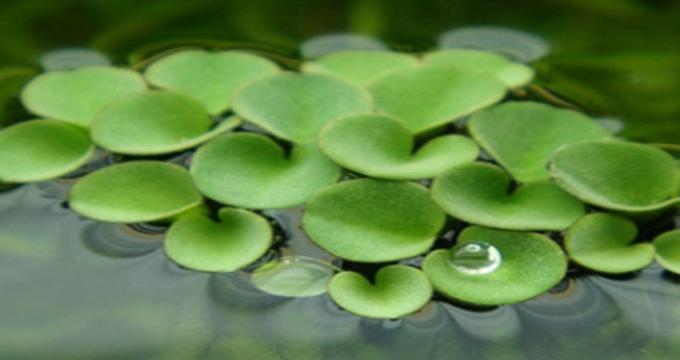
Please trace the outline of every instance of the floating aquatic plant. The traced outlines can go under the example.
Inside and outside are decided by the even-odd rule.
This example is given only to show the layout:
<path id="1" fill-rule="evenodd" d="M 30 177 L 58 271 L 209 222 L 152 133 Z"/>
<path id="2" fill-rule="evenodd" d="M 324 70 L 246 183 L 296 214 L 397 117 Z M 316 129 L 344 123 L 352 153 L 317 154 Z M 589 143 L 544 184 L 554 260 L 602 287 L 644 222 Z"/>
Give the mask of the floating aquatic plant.
<path id="1" fill-rule="evenodd" d="M 680 181 L 677 160 L 656 147 L 617 140 L 594 120 L 581 112 L 521 99 L 535 71 L 521 62 L 533 61 L 548 52 L 547 44 L 527 34 L 500 28 L 471 28 L 450 32 L 440 37 L 440 50 L 422 54 L 396 53 L 375 39 L 349 34 L 319 37 L 304 44 L 300 72 L 283 72 L 273 61 L 242 51 L 173 50 L 145 61 L 134 70 L 104 66 L 109 61 L 92 52 L 53 53 L 43 59 L 47 71 L 25 85 L 21 98 L 28 111 L 47 118 L 20 122 L 0 131 L 0 183 L 20 183 L 48 180 L 80 169 L 68 200 L 73 211 L 94 220 L 125 223 L 158 222 L 168 225 L 164 245 L 167 258 L 188 269 L 210 272 L 244 271 L 256 289 L 272 295 L 290 297 L 328 295 L 342 309 L 369 318 L 395 318 L 419 311 L 432 297 L 433 290 L 458 302 L 492 306 L 524 301 L 546 292 L 565 276 L 568 263 L 562 245 L 575 265 L 606 273 L 637 271 L 651 262 L 653 256 L 669 271 L 680 272 L 678 231 L 658 235 L 653 245 L 637 238 L 637 226 L 625 216 L 650 220 L 679 201 Z M 288 241 L 291 236 L 305 237 L 304 246 L 325 260 L 302 257 Z M 20 71 L 10 90 L 13 97 L 30 72 Z M 272 214 L 294 207 L 295 223 Z M 103 157 L 88 162 L 97 144 Z M 511 87 L 514 101 L 499 104 Z M 617 213 L 592 212 L 590 205 Z M 160 156 L 184 151 L 169 161 Z M 289 61 L 285 68 L 297 68 L 298 61 Z M 152 155 L 156 160 L 132 158 Z"/>
<path id="2" fill-rule="evenodd" d="M 176 152 L 194 147 L 240 124 L 240 120 L 234 117 L 227 119 L 216 124 L 213 119 L 199 102 L 181 93 L 162 91 L 151 91 L 126 97 L 113 102 L 100 111 L 95 117 L 91 125 L 91 135 L 94 142 L 98 145 L 115 153 L 134 155 L 152 155 Z"/>
<path id="3" fill-rule="evenodd" d="M 0 131 L 0 183 L 22 183 L 39 181 L 59 177 L 77 169 L 85 163 L 94 152 L 94 147 L 86 131 L 74 125 L 60 121 L 43 119 L 41 120 L 33 120 L 19 123 Z"/>
<path id="4" fill-rule="evenodd" d="M 136 94 L 146 90 L 146 85 L 141 75 L 130 70 L 111 67 L 97 67 L 80 68 L 70 71 L 53 71 L 42 74 L 33 79 L 24 89 L 21 95 L 22 102 L 31 113 L 45 117 L 70 122 L 82 126 L 89 126 L 95 115 L 101 108 L 113 101 L 132 94 Z"/>
<path id="5" fill-rule="evenodd" d="M 605 213 L 592 213 L 582 218 L 570 227 L 565 236 L 564 245 L 571 260 L 587 268 L 606 273 L 623 273 L 638 270 L 650 264 L 654 257 L 654 247 L 648 243 L 635 243 L 638 231 L 634 222 L 625 218 Z"/>

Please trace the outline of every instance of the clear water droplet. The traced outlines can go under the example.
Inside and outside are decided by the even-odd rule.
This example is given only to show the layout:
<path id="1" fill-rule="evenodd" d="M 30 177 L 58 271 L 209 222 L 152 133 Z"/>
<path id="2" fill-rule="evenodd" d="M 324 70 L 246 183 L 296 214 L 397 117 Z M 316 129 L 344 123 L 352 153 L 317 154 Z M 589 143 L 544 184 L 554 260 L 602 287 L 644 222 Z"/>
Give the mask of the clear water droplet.
<path id="1" fill-rule="evenodd" d="M 481 275 L 490 273 L 496 270 L 501 264 L 501 255 L 497 248 L 485 242 L 469 242 L 457 246 L 452 249 L 450 262 L 457 270 L 463 273 L 473 275 Z"/>
<path id="2" fill-rule="evenodd" d="M 255 287 L 267 293 L 280 296 L 297 297 L 315 296 L 326 292 L 328 283 L 336 270 L 330 263 L 318 259 L 301 256 L 286 256 L 263 265 L 257 269 L 251 275 L 251 281 Z"/>

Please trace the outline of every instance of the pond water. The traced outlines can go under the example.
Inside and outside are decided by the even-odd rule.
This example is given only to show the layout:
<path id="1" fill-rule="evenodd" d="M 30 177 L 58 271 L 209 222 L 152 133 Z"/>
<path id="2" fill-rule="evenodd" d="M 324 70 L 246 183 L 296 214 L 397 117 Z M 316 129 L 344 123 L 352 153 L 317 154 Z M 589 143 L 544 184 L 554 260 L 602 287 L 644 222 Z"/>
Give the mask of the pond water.
<path id="1" fill-rule="evenodd" d="M 7 189 L 0 194 L 0 343 L 3 359 L 39 359 L 50 353 L 61 359 L 124 358 L 184 359 L 193 358 L 252 359 L 499 359 L 569 359 L 580 358 L 665 359 L 680 352 L 680 285 L 680 278 L 670 275 L 655 264 L 632 276 L 611 278 L 575 272 L 549 293 L 522 304 L 481 309 L 463 307 L 435 300 L 420 312 L 402 319 L 381 321 L 360 318 L 337 308 L 325 294 L 301 298 L 271 296 L 253 287 L 247 272 L 214 275 L 181 269 L 167 259 L 161 246 L 162 234 L 155 228 L 107 224 L 81 218 L 65 207 L 65 196 L 73 181 L 61 180 Z M 286 236 L 277 254 L 328 257 L 310 245 L 297 226 L 297 211 L 274 215 Z"/>

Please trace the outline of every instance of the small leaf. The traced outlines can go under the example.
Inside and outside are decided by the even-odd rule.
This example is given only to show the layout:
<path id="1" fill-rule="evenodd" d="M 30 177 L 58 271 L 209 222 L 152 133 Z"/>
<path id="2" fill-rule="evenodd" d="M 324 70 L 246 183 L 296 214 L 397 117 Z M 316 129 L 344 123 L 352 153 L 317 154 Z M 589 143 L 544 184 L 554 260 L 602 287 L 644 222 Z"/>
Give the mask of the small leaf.
<path id="1" fill-rule="evenodd" d="M 334 302 L 344 309 L 357 315 L 372 318 L 385 319 L 398 318 L 416 312 L 428 303 L 432 294 L 432 287 L 426 276 L 419 270 L 412 267 L 400 265 L 390 265 L 382 268 L 376 273 L 374 285 L 359 273 L 348 271 L 341 272 L 332 278 L 329 288 L 329 293 Z"/>
<path id="2" fill-rule="evenodd" d="M 429 65 L 389 73 L 370 84 L 369 89 L 374 98 L 376 109 L 380 112 L 394 116 L 402 121 L 407 128 L 415 135 L 438 127 L 500 101 L 505 96 L 505 85 L 489 75 L 463 71 L 454 67 L 435 65 Z"/>
<path id="3" fill-rule="evenodd" d="M 388 116 L 376 114 L 364 114 L 346 117 L 335 120 L 326 125 L 320 134 L 319 141 L 321 149 L 333 160 L 344 167 L 369 176 L 390 179 L 418 179 L 431 178 L 457 165 L 473 161 L 477 158 L 479 151 L 475 143 L 468 138 L 460 135 L 448 135 L 435 138 L 414 151 L 414 139 L 407 129 L 397 120 Z"/>
<path id="4" fill-rule="evenodd" d="M 456 167 L 436 178 L 432 188 L 432 198 L 451 216 L 474 224 L 497 228 L 513 230 L 563 230 L 586 213 L 582 203 L 550 182 L 539 182 L 522 185 L 510 193 L 511 181 L 508 175 L 500 168 L 494 165 L 483 163 L 473 163 Z"/>
<path id="5" fill-rule="evenodd" d="M 9 183 L 20 183 L 46 180 L 64 175 L 79 168 L 87 161 L 94 151 L 94 146 L 91 142 L 86 131 L 73 125 L 55 120 L 32 120 L 19 123 L 0 131 L 0 182 Z"/>
<path id="6" fill-rule="evenodd" d="M 197 207 L 202 204 L 202 198 L 195 188 L 187 171 L 178 165 L 157 161 L 133 161 L 114 165 L 98 170 L 80 179 L 71 190 L 70 197 L 70 205 L 72 209 L 86 217 L 107 222 L 124 222 L 129 223 L 158 221 L 165 220 L 184 212 Z"/>
<path id="7" fill-rule="evenodd" d="M 227 119 L 214 127 L 214 121 L 200 103 L 188 96 L 173 92 L 165 91 L 151 91 L 130 96 L 112 103 L 97 114 L 91 126 L 92 138 L 97 145 L 116 153 L 132 155 L 152 155 L 176 152 L 194 147 L 238 125 L 240 121 L 236 118 Z"/>
<path id="8" fill-rule="evenodd" d="M 255 270 L 250 277 L 255 287 L 267 293 L 278 296 L 293 297 L 307 297 L 320 295 L 326 292 L 330 281 L 335 272 L 335 268 L 330 264 L 315 258 L 300 256 L 287 256 L 265 264 Z"/>
<path id="9" fill-rule="evenodd" d="M 70 122 L 82 126 L 88 126 L 98 111 L 104 106 L 125 96 L 142 92 L 146 90 L 146 85 L 142 77 L 133 71 L 108 67 L 86 67 L 71 71 L 57 71 L 45 73 L 35 78 L 27 84 L 21 95 L 24 106 L 32 113 L 46 117 Z"/>
<path id="10" fill-rule="evenodd" d="M 303 229 L 315 243 L 327 251 L 341 258 L 359 262 L 386 262 L 415 256 L 428 250 L 432 245 L 439 231 L 444 225 L 445 215 L 430 198 L 426 188 L 407 182 L 392 182 L 369 179 L 358 179 L 340 183 L 325 189 L 308 202 L 303 219 Z"/>
<path id="11" fill-rule="evenodd" d="M 493 306 L 520 302 L 530 299 L 547 291 L 558 283 L 565 276 L 567 268 L 567 260 L 559 245 L 541 234 L 496 230 L 472 226 L 465 229 L 457 239 L 458 244 L 479 243 L 486 243 L 497 249 L 501 257 L 501 264 L 492 272 L 481 274 L 470 273 L 462 271 L 451 263 L 451 253 L 444 249 L 434 251 L 427 256 L 423 264 L 423 269 L 437 291 L 451 298 L 467 303 Z"/>
<path id="12" fill-rule="evenodd" d="M 549 179 L 550 175 L 547 169 L 547 165 L 553 152 L 561 146 L 582 141 L 604 139 L 610 137 L 606 130 L 584 115 L 575 111 L 555 108 L 547 105 L 533 102 L 509 102 L 482 111 L 472 117 L 468 125 L 470 133 L 491 156 L 495 159 L 517 180 L 521 182 L 528 182 Z"/>
<path id="13" fill-rule="evenodd" d="M 222 203 L 241 207 L 259 209 L 293 207 L 301 204 L 319 190 L 336 182 L 340 175 L 339 168 L 319 151 L 314 144 L 296 145 L 288 156 L 281 147 L 265 136 L 249 133 L 236 133 L 215 139 L 199 148 L 192 161 L 191 174 L 199 190 L 208 197 Z"/>
<path id="14" fill-rule="evenodd" d="M 650 146 L 635 143 L 614 141 L 609 142 L 595 141 L 567 145 L 555 153 L 551 162 L 550 171 L 557 184 L 583 201 L 603 208 L 633 213 L 646 212 L 662 209 L 680 201 L 676 196 L 679 186 L 679 174 L 677 164 L 673 157 L 661 150 Z"/>
<path id="15" fill-rule="evenodd" d="M 300 51 L 304 59 L 315 59 L 331 53 L 342 51 L 388 51 L 387 46 L 380 41 L 374 38 L 365 35 L 349 33 L 338 33 L 334 34 L 328 34 L 316 36 L 305 41 L 301 46 Z"/>
<path id="16" fill-rule="evenodd" d="M 191 96 L 200 101 L 208 110 L 212 114 L 218 114 L 230 108 L 230 101 L 235 89 L 248 82 L 265 76 L 274 74 L 279 71 L 278 66 L 269 60 L 248 53 L 236 51 L 210 52 L 199 50 L 188 50 L 171 54 L 151 64 L 145 73 L 145 78 L 152 84 L 158 87 L 175 90 Z"/>
<path id="17" fill-rule="evenodd" d="M 274 135 L 284 139 L 299 143 L 315 141 L 318 131 L 331 119 L 354 114 L 367 112 L 371 111 L 371 100 L 370 95 L 360 88 L 338 79 L 322 75 L 312 74 L 301 75 L 289 73 L 283 73 L 249 83 L 235 93 L 232 103 L 235 112 L 246 120 L 251 122 L 265 129 Z"/>
<path id="18" fill-rule="evenodd" d="M 564 243 L 565 249 L 572 260 L 582 266 L 597 271 L 615 274 L 639 270 L 650 264 L 654 257 L 654 249 L 652 245 L 647 243 L 633 243 L 637 235 L 637 227 L 632 221 L 618 216 L 604 213 L 593 213 L 582 218 L 572 225 L 567 231 Z"/>
<path id="19" fill-rule="evenodd" d="M 302 69 L 304 72 L 324 74 L 338 77 L 360 86 L 365 86 L 382 75 L 392 71 L 414 67 L 419 63 L 415 57 L 401 53 L 381 51 L 342 51 L 326 55 L 319 59 L 305 64 Z"/>
<path id="20" fill-rule="evenodd" d="M 656 261 L 667 270 L 676 274 L 680 274 L 680 230 L 676 229 L 662 234 L 656 238 L 653 243 L 656 253 Z"/>
<path id="21" fill-rule="evenodd" d="M 453 66 L 463 71 L 470 72 L 478 72 L 493 76 L 504 83 L 508 88 L 515 88 L 523 86 L 531 82 L 534 76 L 534 71 L 530 67 L 518 63 L 514 63 L 501 55 L 490 52 L 464 49 L 455 50 L 439 51 L 427 54 L 423 59 L 426 64 L 433 64 Z"/>
<path id="22" fill-rule="evenodd" d="M 219 209 L 217 222 L 202 214 L 192 214 L 181 217 L 170 226 L 164 243 L 165 251 L 169 258 L 182 266 L 195 270 L 213 272 L 232 272 L 254 262 L 266 253 L 272 243 L 272 231 L 267 220 L 257 214 L 244 210 L 227 208 Z"/>

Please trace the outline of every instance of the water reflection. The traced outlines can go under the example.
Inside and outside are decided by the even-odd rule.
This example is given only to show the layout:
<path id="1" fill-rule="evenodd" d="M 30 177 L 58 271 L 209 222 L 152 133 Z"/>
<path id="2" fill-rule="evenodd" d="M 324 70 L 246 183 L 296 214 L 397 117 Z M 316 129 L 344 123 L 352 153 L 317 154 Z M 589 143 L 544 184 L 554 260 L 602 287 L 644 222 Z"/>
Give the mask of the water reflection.
<path id="1" fill-rule="evenodd" d="M 358 318 L 336 307 L 325 294 L 303 298 L 291 298 L 269 295 L 254 287 L 247 273 L 211 274 L 189 271 L 168 261 L 160 246 L 161 235 L 145 233 L 125 226 L 99 223 L 81 218 L 59 205 L 62 201 L 50 195 L 50 186 L 26 185 L 0 193 L 0 307 L 0 347 L 3 358 L 38 358 L 48 353 L 60 358 L 246 358 L 279 359 L 450 359 L 605 358 L 628 359 L 660 358 L 680 351 L 680 309 L 677 305 L 680 287 L 657 266 L 650 267 L 630 278 L 607 278 L 591 275 L 576 276 L 557 287 L 554 291 L 522 304 L 474 311 L 435 300 L 415 315 L 396 320 L 381 321 Z M 281 222 L 284 231 L 290 234 L 289 223 Z M 289 246 L 291 253 L 305 247 Z M 299 241 L 292 237 L 285 242 Z"/>

